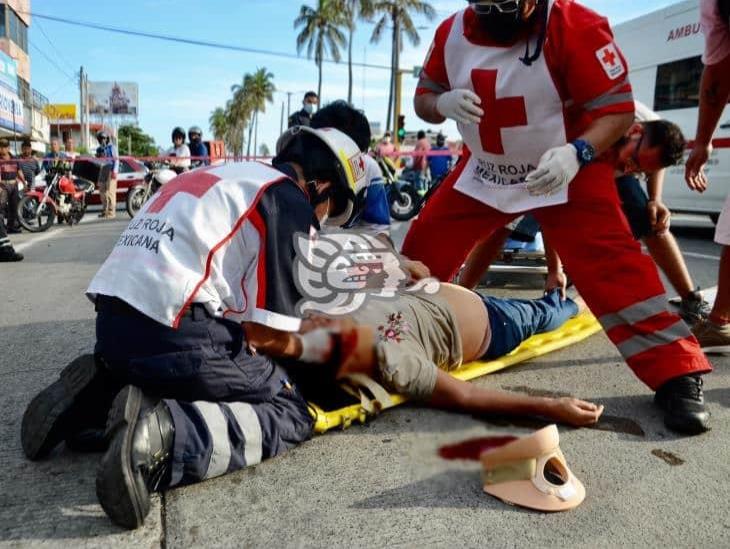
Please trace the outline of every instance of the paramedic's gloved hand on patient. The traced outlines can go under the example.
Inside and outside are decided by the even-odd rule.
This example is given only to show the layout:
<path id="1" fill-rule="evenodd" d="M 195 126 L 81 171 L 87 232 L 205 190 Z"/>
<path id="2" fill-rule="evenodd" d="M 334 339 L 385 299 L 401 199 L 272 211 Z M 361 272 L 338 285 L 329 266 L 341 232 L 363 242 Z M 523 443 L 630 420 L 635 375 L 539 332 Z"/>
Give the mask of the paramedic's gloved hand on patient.
<path id="1" fill-rule="evenodd" d="M 570 183 L 576 176 L 580 168 L 577 150 L 571 143 L 548 150 L 541 158 L 537 168 L 527 175 L 525 179 L 529 193 L 534 196 L 555 194 Z"/>
<path id="2" fill-rule="evenodd" d="M 462 124 L 478 124 L 485 112 L 479 106 L 482 100 L 474 92 L 464 89 L 457 89 L 443 93 L 439 96 L 436 105 L 436 109 L 443 117 L 451 119 Z"/>

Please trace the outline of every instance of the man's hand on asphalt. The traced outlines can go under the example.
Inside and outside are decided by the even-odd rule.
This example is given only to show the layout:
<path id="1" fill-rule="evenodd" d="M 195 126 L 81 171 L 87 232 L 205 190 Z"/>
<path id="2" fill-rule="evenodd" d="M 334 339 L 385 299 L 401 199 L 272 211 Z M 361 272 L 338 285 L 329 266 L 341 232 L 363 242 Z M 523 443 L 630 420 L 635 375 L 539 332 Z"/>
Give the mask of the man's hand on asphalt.
<path id="1" fill-rule="evenodd" d="M 570 183 L 574 179 L 580 168 L 576 149 L 571 143 L 548 150 L 543 154 L 536 169 L 528 174 L 525 179 L 528 191 L 532 196 L 550 195 L 555 194 Z"/>
<path id="2" fill-rule="evenodd" d="M 691 190 L 702 193 L 707 189 L 708 184 L 706 176 L 704 172 L 704 167 L 710 157 L 712 150 L 711 144 L 706 146 L 699 144 L 695 144 L 685 164 L 685 179 L 688 186 Z"/>
<path id="3" fill-rule="evenodd" d="M 436 105 L 436 109 L 443 117 L 452 119 L 461 124 L 479 124 L 485 112 L 479 106 L 482 100 L 473 92 L 466 89 L 457 89 L 443 93 L 439 96 Z"/>
<path id="4" fill-rule="evenodd" d="M 661 235 L 666 234 L 669 230 L 670 226 L 671 212 L 663 202 L 656 200 L 650 200 L 647 207 L 652 231 L 655 235 Z"/>
<path id="5" fill-rule="evenodd" d="M 546 415 L 552 419 L 559 422 L 575 426 L 585 426 L 597 423 L 604 409 L 604 405 L 598 405 L 585 401 L 570 397 L 564 397 L 557 399 L 552 399 L 549 405 L 549 410 Z"/>

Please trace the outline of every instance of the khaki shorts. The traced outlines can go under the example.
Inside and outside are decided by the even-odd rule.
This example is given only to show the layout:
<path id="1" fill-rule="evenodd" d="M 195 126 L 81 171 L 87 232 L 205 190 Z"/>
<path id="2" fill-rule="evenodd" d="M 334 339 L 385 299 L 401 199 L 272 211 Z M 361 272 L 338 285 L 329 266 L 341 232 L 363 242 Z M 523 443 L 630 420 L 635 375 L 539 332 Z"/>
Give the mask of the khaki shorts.
<path id="1" fill-rule="evenodd" d="M 717 223 L 715 235 L 715 242 L 724 246 L 730 246 L 730 193 L 727 198 Z"/>
<path id="2" fill-rule="evenodd" d="M 433 392 L 436 383 L 437 369 L 452 370 L 460 367 L 463 357 L 462 344 L 453 312 L 445 301 L 437 297 L 419 294 L 413 295 L 402 293 L 396 300 L 369 299 L 362 308 L 351 315 L 361 324 L 373 326 L 376 331 L 376 351 L 380 381 L 388 390 L 420 400 L 427 400 Z"/>

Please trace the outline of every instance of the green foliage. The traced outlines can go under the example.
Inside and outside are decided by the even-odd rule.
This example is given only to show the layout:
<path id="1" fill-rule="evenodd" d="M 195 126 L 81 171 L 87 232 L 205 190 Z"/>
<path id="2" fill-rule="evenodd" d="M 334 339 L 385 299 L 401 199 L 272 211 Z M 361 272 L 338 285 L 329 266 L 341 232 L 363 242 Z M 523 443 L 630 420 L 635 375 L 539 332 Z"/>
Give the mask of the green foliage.
<path id="1" fill-rule="evenodd" d="M 273 81 L 274 75 L 265 68 L 259 68 L 252 74 L 245 74 L 240 85 L 236 84 L 231 87 L 232 96 L 227 102 L 225 108 L 219 107 L 212 111 L 209 120 L 211 130 L 216 139 L 223 139 L 229 152 L 239 156 L 243 155 L 244 144 L 246 144 L 245 131 L 248 126 L 248 153 L 250 153 L 252 135 L 255 129 L 258 112 L 265 112 L 266 104 L 273 102 L 273 94 L 276 89 Z"/>
<path id="2" fill-rule="evenodd" d="M 158 149 L 153 138 L 141 130 L 137 125 L 123 125 L 118 128 L 117 137 L 117 147 L 121 155 L 122 154 L 140 157 L 153 156 L 157 154 Z M 128 146 L 131 144 L 131 152 Z"/>
<path id="3" fill-rule="evenodd" d="M 317 93 L 321 99 L 322 73 L 322 64 L 327 54 L 338 63 L 341 59 L 340 49 L 346 45 L 347 40 L 340 28 L 347 28 L 352 24 L 347 19 L 346 12 L 342 9 L 342 3 L 338 0 L 318 0 L 316 9 L 306 5 L 302 5 L 298 16 L 294 22 L 294 28 L 303 27 L 296 39 L 297 52 L 301 52 L 306 46 L 307 57 L 311 59 L 313 54 L 315 63 L 318 68 L 318 84 Z"/>

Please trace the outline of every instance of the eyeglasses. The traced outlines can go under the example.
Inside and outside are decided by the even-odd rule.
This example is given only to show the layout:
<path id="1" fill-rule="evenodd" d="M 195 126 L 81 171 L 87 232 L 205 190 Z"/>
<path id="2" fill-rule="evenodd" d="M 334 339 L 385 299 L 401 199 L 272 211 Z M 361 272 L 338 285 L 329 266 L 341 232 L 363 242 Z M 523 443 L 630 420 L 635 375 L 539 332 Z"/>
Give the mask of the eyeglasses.
<path id="1" fill-rule="evenodd" d="M 481 14 L 490 14 L 493 8 L 501 14 L 511 14 L 515 13 L 519 10 L 520 2 L 519 0 L 479 0 L 471 2 L 477 12 Z"/>

